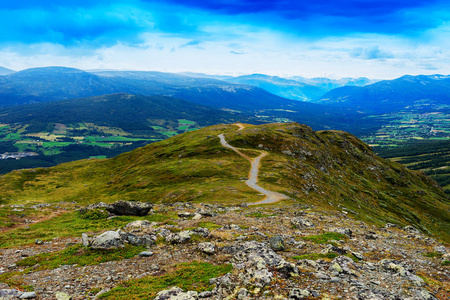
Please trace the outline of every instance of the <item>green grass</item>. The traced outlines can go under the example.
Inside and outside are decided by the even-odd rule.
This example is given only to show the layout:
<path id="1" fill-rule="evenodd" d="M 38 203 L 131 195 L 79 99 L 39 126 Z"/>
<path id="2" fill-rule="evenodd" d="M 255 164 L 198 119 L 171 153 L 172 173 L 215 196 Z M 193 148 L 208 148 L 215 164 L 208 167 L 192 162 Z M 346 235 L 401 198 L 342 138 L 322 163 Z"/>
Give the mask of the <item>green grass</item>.
<path id="1" fill-rule="evenodd" d="M 276 214 L 264 214 L 260 212 L 257 212 L 249 214 L 245 215 L 248 217 L 261 218 L 267 217 L 276 216 Z"/>
<path id="2" fill-rule="evenodd" d="M 430 252 L 423 254 L 423 256 L 431 258 L 437 258 L 435 257 L 439 258 L 443 256 L 443 254 L 438 252 Z"/>
<path id="3" fill-rule="evenodd" d="M 217 224 L 213 222 L 199 222 L 198 225 L 198 227 L 201 227 L 206 228 L 210 230 L 215 230 L 213 229 L 221 228 L 222 226 Z"/>
<path id="4" fill-rule="evenodd" d="M 148 276 L 138 279 L 131 280 L 123 283 L 117 287 L 102 295 L 98 298 L 105 299 L 125 299 L 129 300 L 138 299 L 153 299 L 159 291 L 168 289 L 174 286 L 178 286 L 185 291 L 192 290 L 199 292 L 213 289 L 209 284 L 209 279 L 221 276 L 231 271 L 233 267 L 229 264 L 225 265 L 213 265 L 209 263 L 201 262 L 192 262 L 190 263 L 183 263 L 176 265 L 164 275 L 156 276 Z"/>
<path id="5" fill-rule="evenodd" d="M 334 258 L 339 256 L 338 254 L 332 253 L 323 254 L 319 253 L 308 253 L 310 254 L 305 254 L 291 257 L 294 259 L 300 260 L 305 259 L 311 260 L 324 259 L 329 260 L 334 259 Z"/>
<path id="6" fill-rule="evenodd" d="M 36 239 L 40 239 L 46 241 L 50 240 L 56 237 L 67 237 L 80 236 L 85 232 L 96 232 L 120 228 L 133 221 L 138 220 L 146 220 L 158 222 L 163 222 L 172 218 L 168 215 L 158 214 L 154 214 L 143 217 L 125 216 L 120 216 L 110 219 L 105 219 L 104 215 L 100 217 L 92 215 L 84 216 L 78 212 L 69 212 L 45 221 L 29 225 L 29 228 L 18 228 L 8 231 L 0 233 L 0 248 L 4 248 L 29 244 L 33 243 Z"/>
<path id="7" fill-rule="evenodd" d="M 48 269 L 55 269 L 63 265 L 71 265 L 75 264 L 78 266 L 94 265 L 109 261 L 117 261 L 131 258 L 145 250 L 145 246 L 138 246 L 126 245 L 125 247 L 111 250 L 103 250 L 86 248 L 81 245 L 75 245 L 58 252 L 45 253 L 29 257 L 26 258 L 17 262 L 17 266 L 26 266 L 30 267 L 39 264 L 39 267 L 33 271 Z"/>
<path id="8" fill-rule="evenodd" d="M 310 241 L 317 244 L 326 244 L 330 242 L 328 241 L 334 240 L 338 241 L 340 240 L 344 240 L 348 238 L 346 235 L 338 233 L 332 232 L 327 232 L 322 234 L 316 235 L 312 235 L 301 237 L 302 239 L 306 241 Z"/>

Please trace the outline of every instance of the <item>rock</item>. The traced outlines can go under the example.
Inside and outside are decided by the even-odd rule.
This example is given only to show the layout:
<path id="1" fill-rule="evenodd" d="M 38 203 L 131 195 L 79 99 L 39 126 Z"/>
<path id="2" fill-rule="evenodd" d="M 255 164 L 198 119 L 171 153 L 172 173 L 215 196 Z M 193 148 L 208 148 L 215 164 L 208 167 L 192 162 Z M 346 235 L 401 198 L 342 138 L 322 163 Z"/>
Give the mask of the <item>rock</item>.
<path id="1" fill-rule="evenodd" d="M 421 290 L 418 290 L 416 293 L 416 298 L 414 299 L 427 300 L 435 300 L 439 299 L 437 298 L 427 290 L 423 290 L 425 289 Z"/>
<path id="2" fill-rule="evenodd" d="M 55 295 L 56 299 L 59 300 L 71 300 L 72 298 L 71 296 L 65 293 L 61 292 L 57 292 Z"/>
<path id="3" fill-rule="evenodd" d="M 107 206 L 106 209 L 107 211 L 116 215 L 126 215 L 143 216 L 147 215 L 152 208 L 153 208 L 153 204 L 149 203 L 137 202 L 133 202 L 121 200 L 118 201 Z"/>
<path id="4" fill-rule="evenodd" d="M 357 258 L 357 259 L 362 260 L 364 259 L 364 257 L 361 253 L 352 251 L 351 254 Z"/>
<path id="5" fill-rule="evenodd" d="M 210 233 L 209 229 L 208 228 L 198 227 L 193 230 L 194 233 L 199 235 L 203 237 L 207 237 Z"/>
<path id="6" fill-rule="evenodd" d="M 34 292 L 25 292 L 18 298 L 23 299 L 33 299 L 37 298 L 37 294 Z"/>
<path id="7" fill-rule="evenodd" d="M 198 298 L 198 293 L 194 291 L 183 292 L 183 290 L 177 287 L 174 287 L 169 290 L 165 290 L 158 293 L 156 298 L 153 299 L 156 300 L 197 300 Z"/>
<path id="8" fill-rule="evenodd" d="M 342 255 L 346 254 L 347 252 L 346 250 L 338 247 L 331 244 L 328 244 L 326 249 L 322 250 L 321 252 L 322 254 L 335 253 Z"/>
<path id="9" fill-rule="evenodd" d="M 90 244 L 89 238 L 87 234 L 86 233 L 82 233 L 82 244 L 84 247 L 88 247 Z"/>
<path id="10" fill-rule="evenodd" d="M 246 299 L 244 298 L 248 297 L 249 293 L 247 289 L 246 288 L 243 288 L 239 289 L 239 290 L 237 294 L 237 299 Z"/>
<path id="11" fill-rule="evenodd" d="M 150 251 L 143 251 L 138 254 L 138 255 L 142 257 L 149 257 L 153 255 L 154 253 Z"/>
<path id="12" fill-rule="evenodd" d="M 184 291 L 180 288 L 175 286 L 168 290 L 165 290 L 158 292 L 156 298 L 153 299 L 156 300 L 166 300 L 173 299 L 170 297 L 175 296 Z"/>
<path id="13" fill-rule="evenodd" d="M 349 228 L 332 228 L 330 231 L 342 234 L 348 236 L 350 238 L 351 238 L 353 233 L 351 229 Z"/>
<path id="14" fill-rule="evenodd" d="M 315 226 L 312 222 L 301 217 L 298 217 L 291 219 L 291 224 L 297 228 L 314 228 Z"/>
<path id="15" fill-rule="evenodd" d="M 288 299 L 291 300 L 301 299 L 312 296 L 312 295 L 309 291 L 305 289 L 294 288 L 289 291 Z"/>
<path id="16" fill-rule="evenodd" d="M 147 220 L 138 220 L 128 223 L 124 228 L 124 230 L 128 232 L 140 232 L 144 229 L 151 227 L 155 224 Z"/>
<path id="17" fill-rule="evenodd" d="M 439 246 L 434 247 L 434 249 L 435 251 L 440 253 L 445 254 L 447 253 L 447 251 L 445 247 L 446 246 L 441 245 Z"/>
<path id="18" fill-rule="evenodd" d="M 391 223 L 386 223 L 384 227 L 385 229 L 392 228 L 401 228 L 399 225 Z"/>
<path id="19" fill-rule="evenodd" d="M 168 234 L 165 238 L 166 241 L 173 244 L 179 244 L 184 243 L 191 239 L 190 235 L 194 232 L 190 231 L 181 231 L 183 232 L 176 233 L 172 233 Z"/>
<path id="20" fill-rule="evenodd" d="M 270 247 L 275 251 L 283 251 L 285 250 L 285 246 L 283 238 L 280 236 L 273 236 L 275 237 L 271 237 L 269 240 Z"/>
<path id="21" fill-rule="evenodd" d="M 189 212 L 185 212 L 187 211 L 183 212 L 179 212 L 178 214 L 178 217 L 183 218 L 188 218 L 193 216 L 193 214 Z"/>
<path id="22" fill-rule="evenodd" d="M 114 231 L 108 231 L 100 235 L 95 238 L 94 239 L 91 245 L 92 249 L 116 249 L 120 247 L 124 247 L 125 245 L 118 232 Z"/>
<path id="23" fill-rule="evenodd" d="M 150 266 L 150 270 L 152 271 L 156 271 L 160 270 L 160 268 L 157 264 L 153 264 Z"/>
<path id="24" fill-rule="evenodd" d="M 0 299 L 7 299 L 16 298 L 20 297 L 23 293 L 23 292 L 18 290 L 12 289 L 0 289 Z"/>
<path id="25" fill-rule="evenodd" d="M 214 294 L 210 291 L 205 291 L 198 294 L 199 299 L 200 298 L 208 298 L 212 296 Z"/>
<path id="26" fill-rule="evenodd" d="M 242 228 L 240 226 L 233 224 L 228 224 L 230 225 L 226 225 L 222 227 L 222 229 L 229 230 L 242 231 Z"/>
<path id="27" fill-rule="evenodd" d="M 376 235 L 376 234 L 369 233 L 365 235 L 365 239 L 372 240 L 374 240 L 378 238 Z"/>
<path id="28" fill-rule="evenodd" d="M 122 240 L 136 246 L 153 246 L 155 243 L 154 239 L 149 235 L 140 235 L 140 236 L 130 233 L 122 231 L 118 231 L 120 236 Z"/>
<path id="29" fill-rule="evenodd" d="M 198 243 L 198 249 L 204 253 L 205 253 L 210 255 L 215 253 L 215 245 L 213 243 L 209 242 Z"/>
<path id="30" fill-rule="evenodd" d="M 192 216 L 192 220 L 200 220 L 202 217 L 202 215 L 198 213 L 195 213 L 193 217 Z"/>
<path id="31" fill-rule="evenodd" d="M 414 227 L 412 226 L 406 226 L 402 229 L 408 233 L 413 234 L 420 234 L 420 231 Z"/>
<path id="32" fill-rule="evenodd" d="M 36 245 L 41 245 L 45 243 L 40 239 L 36 239 L 35 242 Z"/>

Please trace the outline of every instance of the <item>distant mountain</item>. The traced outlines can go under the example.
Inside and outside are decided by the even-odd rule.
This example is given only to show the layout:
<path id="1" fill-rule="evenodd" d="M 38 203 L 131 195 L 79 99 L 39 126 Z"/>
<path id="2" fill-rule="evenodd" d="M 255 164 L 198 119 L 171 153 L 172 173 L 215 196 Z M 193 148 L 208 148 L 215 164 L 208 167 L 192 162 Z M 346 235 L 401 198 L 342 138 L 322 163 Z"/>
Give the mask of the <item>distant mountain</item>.
<path id="1" fill-rule="evenodd" d="M 329 89 L 293 80 L 282 78 L 275 76 L 270 76 L 262 74 L 254 74 L 224 79 L 226 81 L 235 83 L 252 85 L 263 89 L 278 96 L 293 100 L 308 101 L 319 98 L 326 93 Z"/>
<path id="2" fill-rule="evenodd" d="M 8 75 L 14 73 L 15 71 L 2 67 L 0 67 L 0 75 Z"/>
<path id="3" fill-rule="evenodd" d="M 246 118 L 241 115 L 202 106 L 175 98 L 162 96 L 142 96 L 120 93 L 86 98 L 56 101 L 0 108 L 0 123 L 7 124 L 13 123 L 28 124 L 26 131 L 38 132 L 47 128 L 52 124 L 59 123 L 64 124 L 91 123 L 101 126 L 116 127 L 128 132 L 147 130 L 153 131 L 150 125 L 160 125 L 182 119 L 187 119 L 195 122 L 201 126 L 206 126 L 221 123 L 229 123 Z"/>
<path id="4" fill-rule="evenodd" d="M 117 91 L 112 82 L 104 79 L 96 75 L 76 69 L 61 67 L 46 67 L 44 68 L 36 68 L 28 69 L 4 76 L 0 76 L 0 106 L 32 103 L 93 96 L 113 93 Z"/>
<path id="5" fill-rule="evenodd" d="M 369 79 L 365 77 L 355 78 L 349 78 L 333 79 L 321 77 L 310 78 L 300 77 L 292 77 L 292 79 L 296 81 L 305 83 L 326 89 L 328 91 L 339 87 L 348 86 L 363 86 L 374 83 L 378 80 Z"/>
<path id="6" fill-rule="evenodd" d="M 450 76 L 438 75 L 425 75 L 413 76 L 407 75 L 394 80 L 386 80 L 362 87 L 348 86 L 335 89 L 327 93 L 317 102 L 323 104 L 329 104 L 342 107 L 350 107 L 357 110 L 372 113 L 385 113 L 398 111 L 404 109 L 420 109 L 426 111 L 434 110 L 435 105 L 446 105 L 450 104 Z"/>

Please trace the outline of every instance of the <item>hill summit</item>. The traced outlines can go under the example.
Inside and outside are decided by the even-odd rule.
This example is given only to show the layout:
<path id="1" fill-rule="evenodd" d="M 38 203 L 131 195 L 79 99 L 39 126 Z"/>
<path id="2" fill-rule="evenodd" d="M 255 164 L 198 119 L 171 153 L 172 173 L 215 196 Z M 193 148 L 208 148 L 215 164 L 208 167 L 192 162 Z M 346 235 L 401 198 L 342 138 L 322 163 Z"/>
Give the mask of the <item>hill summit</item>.
<path id="1" fill-rule="evenodd" d="M 245 181 L 249 175 L 250 163 L 231 149 L 224 147 L 220 142 L 219 135 L 223 134 L 228 143 L 250 158 L 256 158 L 263 151 L 268 154 L 261 160 L 258 178 L 260 187 L 288 196 L 289 200 L 282 200 L 284 204 L 299 203 L 326 210 L 340 211 L 351 217 L 379 225 L 390 223 L 413 226 L 426 233 L 434 234 L 445 240 L 450 239 L 450 204 L 442 189 L 432 180 L 420 173 L 408 170 L 399 164 L 377 157 L 369 147 L 351 134 L 339 131 L 314 131 L 307 126 L 294 123 L 289 124 L 245 125 L 241 131 L 236 125 L 218 125 L 183 134 L 104 160 L 91 159 L 62 164 L 56 167 L 14 171 L 0 178 L 0 201 L 4 203 L 51 202 L 65 201 L 85 204 L 123 200 L 151 202 L 155 203 L 198 202 L 235 205 L 259 201 L 263 198 L 259 192 L 246 185 Z"/>

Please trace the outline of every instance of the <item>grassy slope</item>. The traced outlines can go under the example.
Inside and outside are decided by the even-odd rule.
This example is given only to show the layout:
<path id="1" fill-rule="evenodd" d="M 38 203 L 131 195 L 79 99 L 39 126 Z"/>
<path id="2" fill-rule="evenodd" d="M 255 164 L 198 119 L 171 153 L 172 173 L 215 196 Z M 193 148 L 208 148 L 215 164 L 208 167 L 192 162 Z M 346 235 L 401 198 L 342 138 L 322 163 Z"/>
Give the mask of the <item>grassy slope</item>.
<path id="1" fill-rule="evenodd" d="M 260 126 L 250 126 L 239 132 L 236 126 L 219 125 L 180 135 L 118 156 L 108 160 L 88 160 L 63 164 L 53 168 L 16 171 L 0 177 L 0 201 L 12 203 L 25 202 L 42 202 L 73 201 L 83 204 L 102 201 L 109 202 L 121 199 L 157 202 L 194 201 L 233 204 L 258 200 L 262 197 L 246 186 L 242 180 L 248 175 L 249 163 L 230 150 L 224 148 L 219 144 L 218 133 L 225 133 L 228 142 L 234 146 L 251 149 L 265 148 L 270 154 L 262 162 L 260 182 L 264 187 L 290 195 L 294 201 L 315 205 L 324 209 L 346 210 L 351 216 L 380 225 L 389 222 L 413 225 L 436 235 L 445 240 L 450 240 L 450 205 L 448 199 L 435 182 L 417 172 L 409 171 L 399 164 L 387 161 L 375 156 L 369 147 L 350 134 L 336 131 L 313 132 L 309 127 L 296 124 L 272 124 Z"/>

